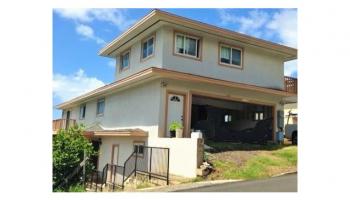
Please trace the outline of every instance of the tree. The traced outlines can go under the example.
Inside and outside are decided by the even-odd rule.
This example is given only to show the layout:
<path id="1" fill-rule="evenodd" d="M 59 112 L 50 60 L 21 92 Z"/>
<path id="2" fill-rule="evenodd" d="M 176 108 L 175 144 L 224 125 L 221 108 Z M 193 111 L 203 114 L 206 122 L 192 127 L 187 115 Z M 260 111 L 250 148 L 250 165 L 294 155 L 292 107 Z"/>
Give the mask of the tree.
<path id="1" fill-rule="evenodd" d="M 72 173 L 79 165 L 83 161 L 84 155 L 84 149 L 88 158 L 96 154 L 96 153 L 93 149 L 92 143 L 86 138 L 83 136 L 84 126 L 82 125 L 76 125 L 66 130 L 62 129 L 58 131 L 58 134 L 53 137 L 53 183 L 58 184 L 62 182 L 66 176 Z M 64 187 L 66 188 L 79 183 L 79 177 L 74 177 L 76 178 L 70 180 L 68 184 Z M 86 163 L 86 172 L 89 173 L 93 168 L 93 164 L 88 160 Z"/>

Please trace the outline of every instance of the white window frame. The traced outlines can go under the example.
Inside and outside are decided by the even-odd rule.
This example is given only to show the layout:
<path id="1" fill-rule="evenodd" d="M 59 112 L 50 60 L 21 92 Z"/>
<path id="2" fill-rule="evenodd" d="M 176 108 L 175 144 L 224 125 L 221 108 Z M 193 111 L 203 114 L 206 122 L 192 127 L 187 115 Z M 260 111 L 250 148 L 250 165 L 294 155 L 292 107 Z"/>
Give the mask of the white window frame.
<path id="1" fill-rule="evenodd" d="M 82 104 L 80 105 L 79 114 L 79 118 L 80 120 L 84 120 L 86 116 L 86 104 Z M 83 112 L 84 112 L 84 116 L 82 116 L 82 109 L 82 107 L 84 111 Z M 85 110 L 84 108 L 85 106 Z"/>
<path id="2" fill-rule="evenodd" d="M 102 116 L 103 116 L 105 111 L 106 102 L 105 98 L 101 98 L 97 100 L 96 107 L 96 116 L 99 116 L 97 117 Z M 103 99 L 104 103 L 103 112 L 101 113 L 97 113 L 99 112 L 99 108 L 98 110 L 99 106 L 98 106 L 100 101 L 102 101 Z"/>
<path id="3" fill-rule="evenodd" d="M 143 61 L 153 56 L 154 56 L 155 52 L 155 35 L 153 35 L 147 38 L 142 40 L 141 45 L 141 61 Z M 143 47 L 144 43 L 147 43 L 148 45 L 148 41 L 153 38 L 153 42 L 152 46 L 153 50 L 152 54 L 148 55 L 144 58 L 143 57 Z M 148 54 L 148 49 L 147 52 Z"/>
<path id="4" fill-rule="evenodd" d="M 126 70 L 130 68 L 131 52 L 130 48 L 129 50 L 123 52 L 120 56 L 120 62 L 119 71 L 121 72 Z M 127 66 L 123 67 L 123 56 L 125 56 L 127 54 L 129 53 L 129 57 L 128 60 L 129 58 L 128 62 L 129 61 Z"/>
<path id="5" fill-rule="evenodd" d="M 243 48 L 238 47 L 234 46 L 221 43 L 219 43 L 219 60 L 218 60 L 220 65 L 221 65 L 243 69 Z M 221 62 L 221 48 L 224 47 L 230 48 L 230 64 Z M 239 50 L 241 52 L 240 61 L 240 65 L 238 65 L 232 64 L 232 49 Z"/>
<path id="6" fill-rule="evenodd" d="M 187 34 L 175 32 L 174 37 L 174 54 L 187 57 L 192 58 L 199 60 L 201 57 L 201 51 L 200 53 L 201 47 L 201 38 L 199 37 L 194 36 Z M 186 42 L 186 38 L 188 38 L 195 39 L 196 41 L 196 51 L 195 49 L 196 54 L 195 56 L 188 54 L 185 53 Z M 183 36 L 184 38 L 184 53 L 178 53 L 177 50 L 177 36 Z M 198 42 L 200 46 L 199 50 L 198 48 Z M 198 58 L 197 56 L 198 54 Z"/>

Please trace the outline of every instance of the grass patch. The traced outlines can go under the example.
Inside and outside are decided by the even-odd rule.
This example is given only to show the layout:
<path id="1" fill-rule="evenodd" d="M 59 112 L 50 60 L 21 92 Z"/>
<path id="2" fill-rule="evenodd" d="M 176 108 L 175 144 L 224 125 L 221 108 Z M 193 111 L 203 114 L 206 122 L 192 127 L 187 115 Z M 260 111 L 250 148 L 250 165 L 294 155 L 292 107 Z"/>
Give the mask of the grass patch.
<path id="1" fill-rule="evenodd" d="M 254 155 L 247 158 L 244 163 L 236 164 L 234 157 L 244 156 L 244 153 L 239 151 L 223 152 L 232 156 L 223 157 L 218 155 L 221 153 L 213 153 L 211 160 L 216 171 L 209 175 L 208 178 L 212 180 L 221 179 L 256 179 L 269 177 L 280 173 L 287 172 L 292 170 L 296 170 L 297 160 L 297 146 L 290 146 L 288 147 L 280 147 L 280 149 L 272 150 L 264 150 L 254 151 Z"/>
<path id="2" fill-rule="evenodd" d="M 217 151 L 239 150 L 251 151 L 256 150 L 276 150 L 285 147 L 285 145 L 275 144 L 249 144 L 243 143 L 225 142 L 219 142 L 208 140 L 207 141 L 206 139 L 205 144 L 212 147 Z"/>
<path id="3" fill-rule="evenodd" d="M 69 187 L 67 191 L 63 189 L 57 189 L 53 191 L 55 192 L 86 192 L 86 191 L 83 184 L 76 184 L 78 185 L 73 185 Z"/>
<path id="4" fill-rule="evenodd" d="M 272 153 L 272 155 L 279 157 L 279 158 L 287 160 L 291 165 L 297 165 L 297 148 L 295 147 L 287 147 Z"/>
<path id="5" fill-rule="evenodd" d="M 148 182 L 142 182 L 136 185 L 136 189 L 142 189 L 152 187 L 155 185 Z"/>

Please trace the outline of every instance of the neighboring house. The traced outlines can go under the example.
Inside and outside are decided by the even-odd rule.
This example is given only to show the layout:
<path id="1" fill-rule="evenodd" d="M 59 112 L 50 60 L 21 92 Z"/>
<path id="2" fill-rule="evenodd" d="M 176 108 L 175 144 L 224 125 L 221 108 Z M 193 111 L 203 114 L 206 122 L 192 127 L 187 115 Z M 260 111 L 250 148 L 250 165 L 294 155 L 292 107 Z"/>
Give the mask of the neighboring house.
<path id="1" fill-rule="evenodd" d="M 191 132 L 201 130 L 204 138 L 216 141 L 234 141 L 249 142 L 274 141 L 277 128 L 283 126 L 283 117 L 277 117 L 279 111 L 283 111 L 283 101 L 285 97 L 296 96 L 296 84 L 285 86 L 284 62 L 297 58 L 297 49 L 281 45 L 178 16 L 159 10 L 154 10 L 147 15 L 101 50 L 98 55 L 117 60 L 114 82 L 58 105 L 57 108 L 62 109 L 63 127 L 67 120 L 85 124 L 93 141 L 100 141 L 99 150 L 98 167 L 100 171 L 106 163 L 122 164 L 132 152 L 135 144 L 170 148 L 170 174 L 188 177 L 195 177 L 197 168 L 202 158 L 201 140 L 191 137 Z M 170 138 L 169 124 L 176 120 L 184 125 L 182 138 Z"/>

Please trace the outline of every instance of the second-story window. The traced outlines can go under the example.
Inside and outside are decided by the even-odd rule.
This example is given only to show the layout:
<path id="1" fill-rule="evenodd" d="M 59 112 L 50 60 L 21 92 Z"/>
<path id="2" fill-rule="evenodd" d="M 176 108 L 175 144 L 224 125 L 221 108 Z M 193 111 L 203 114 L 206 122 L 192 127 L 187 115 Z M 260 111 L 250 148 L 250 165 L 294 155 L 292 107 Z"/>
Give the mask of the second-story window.
<path id="1" fill-rule="evenodd" d="M 225 65 L 231 66 L 239 68 L 242 68 L 242 49 L 240 48 L 230 46 L 222 44 L 221 43 L 219 47 L 220 49 L 220 58 L 219 63 Z"/>
<path id="2" fill-rule="evenodd" d="M 145 59 L 153 55 L 154 53 L 154 36 L 151 36 L 151 37 L 147 39 L 142 42 L 142 59 Z"/>
<path id="3" fill-rule="evenodd" d="M 80 117 L 78 118 L 83 119 L 85 119 L 86 108 L 86 104 L 84 104 L 80 106 L 80 116 L 79 114 Z"/>
<path id="4" fill-rule="evenodd" d="M 175 36 L 175 53 L 178 54 L 183 55 L 194 58 L 199 58 L 200 56 L 200 39 L 197 37 L 192 36 L 178 33 L 176 33 Z"/>
<path id="5" fill-rule="evenodd" d="M 120 71 L 122 71 L 128 68 L 129 68 L 130 64 L 130 50 L 125 52 L 120 56 Z"/>
<path id="6" fill-rule="evenodd" d="M 97 102 L 97 116 L 102 116 L 104 114 L 105 100 L 103 97 L 101 100 L 100 98 Z"/>

